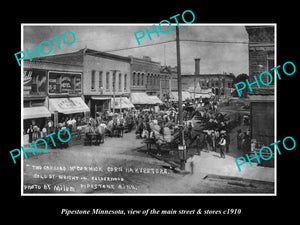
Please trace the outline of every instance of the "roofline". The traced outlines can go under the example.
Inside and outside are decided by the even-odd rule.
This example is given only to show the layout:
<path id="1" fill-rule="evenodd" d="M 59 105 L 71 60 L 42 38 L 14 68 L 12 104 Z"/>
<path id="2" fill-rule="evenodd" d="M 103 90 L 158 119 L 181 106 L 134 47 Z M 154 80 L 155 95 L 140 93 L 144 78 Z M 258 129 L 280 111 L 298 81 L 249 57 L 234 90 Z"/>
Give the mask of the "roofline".
<path id="1" fill-rule="evenodd" d="M 41 63 L 52 64 L 65 65 L 78 67 L 82 67 L 82 65 L 67 63 L 52 61 L 45 60 L 43 59 L 41 60 L 37 58 L 33 58 L 33 60 L 26 59 L 22 60 L 27 63 Z"/>
<path id="2" fill-rule="evenodd" d="M 230 77 L 233 75 L 227 74 L 196 74 L 198 75 L 192 74 L 183 74 L 180 76 L 184 76 L 189 77 L 187 76 L 194 77 L 209 76 L 226 76 Z"/>
<path id="3" fill-rule="evenodd" d="M 133 57 L 134 56 L 129 56 L 129 58 L 133 59 L 131 60 L 143 61 L 144 62 L 158 64 L 160 67 L 161 65 L 161 63 L 159 62 L 154 61 L 141 58 Z"/>
<path id="4" fill-rule="evenodd" d="M 79 51 L 83 51 L 84 54 L 92 56 L 101 56 L 105 58 L 113 58 L 121 61 L 125 61 L 130 63 L 131 62 L 131 58 L 123 56 L 113 54 L 105 52 L 103 52 L 91 49 L 83 49 Z"/>
<path id="5" fill-rule="evenodd" d="M 40 59 L 44 61 L 46 61 L 47 58 L 53 58 L 63 56 L 80 56 L 84 57 L 84 55 L 87 55 L 99 57 L 99 56 L 105 58 L 111 58 L 116 59 L 122 61 L 131 62 L 131 60 L 129 57 L 121 56 L 109 53 L 103 52 L 97 50 L 86 48 L 84 48 L 77 51 L 66 53 L 52 55 L 33 59 Z"/>

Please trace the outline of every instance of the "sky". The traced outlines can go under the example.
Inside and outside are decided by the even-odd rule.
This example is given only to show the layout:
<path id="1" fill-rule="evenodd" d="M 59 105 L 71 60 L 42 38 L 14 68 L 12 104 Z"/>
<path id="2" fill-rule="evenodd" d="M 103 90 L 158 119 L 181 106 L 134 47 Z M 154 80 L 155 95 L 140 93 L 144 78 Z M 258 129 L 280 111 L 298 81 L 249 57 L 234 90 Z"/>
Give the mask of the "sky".
<path id="1" fill-rule="evenodd" d="M 153 24 L 129 24 L 125 25 L 117 24 L 36 24 L 23 24 L 23 39 L 24 43 L 22 52 L 26 49 L 30 52 L 34 52 L 34 44 L 38 48 L 39 44 L 44 41 L 49 41 L 52 45 L 52 50 L 49 55 L 59 54 L 77 51 L 85 47 L 96 50 L 123 56 L 127 56 L 131 55 L 137 57 L 149 56 L 152 61 L 160 62 L 162 65 L 177 66 L 177 61 L 176 54 L 175 29 L 176 23 L 172 24 L 170 33 L 161 33 L 156 23 L 156 26 L 159 32 L 159 38 L 155 32 L 150 33 L 152 40 L 150 40 L 145 30 L 146 27 L 149 31 L 154 30 Z M 194 58 L 200 58 L 200 74 L 232 73 L 236 76 L 242 73 L 249 74 L 248 53 L 248 36 L 244 26 L 231 24 L 224 25 L 183 24 L 179 27 L 181 62 L 181 68 L 182 74 L 194 74 L 195 69 Z M 62 35 L 67 31 L 72 31 L 75 35 L 76 39 L 74 43 L 70 45 L 66 45 L 62 40 Z M 140 44 L 139 46 L 134 33 L 142 30 L 145 32 L 145 36 L 139 40 Z M 59 35 L 58 40 L 62 49 L 58 48 L 54 40 L 49 39 L 53 37 Z M 68 32 L 65 36 L 66 42 L 72 42 L 73 36 Z M 170 29 L 168 23 L 163 23 L 161 28 L 166 32 Z M 46 43 L 42 45 L 43 52 L 48 52 L 50 48 Z M 212 41 L 227 42 L 244 42 L 242 43 L 211 43 Z M 131 49 L 115 51 L 110 51 L 133 47 L 139 47 Z M 163 44 L 156 44 L 167 41 L 171 41 Z M 34 53 L 31 57 L 38 57 Z M 200 41 L 211 41 L 209 42 L 198 42 Z M 184 40 L 194 40 L 192 41 L 182 41 Z M 142 47 L 150 44 L 151 46 Z M 141 35 L 141 32 L 136 35 Z"/>

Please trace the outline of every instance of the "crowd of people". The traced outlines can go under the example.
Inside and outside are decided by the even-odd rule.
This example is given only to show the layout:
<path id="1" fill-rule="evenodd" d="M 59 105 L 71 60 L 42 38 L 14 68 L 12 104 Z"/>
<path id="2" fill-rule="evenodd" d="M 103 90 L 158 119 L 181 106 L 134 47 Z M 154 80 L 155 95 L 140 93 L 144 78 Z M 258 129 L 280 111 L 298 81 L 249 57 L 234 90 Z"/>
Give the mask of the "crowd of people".
<path id="1" fill-rule="evenodd" d="M 26 132 L 28 135 L 29 139 L 28 143 L 31 144 L 37 140 L 37 139 L 42 138 L 46 140 L 48 145 L 49 146 L 53 149 L 54 148 L 58 148 L 63 149 L 69 147 L 68 142 L 64 142 L 58 141 L 58 139 L 57 135 L 47 136 L 53 133 L 58 134 L 56 133 L 60 132 L 60 137 L 64 140 L 68 139 L 68 135 L 66 130 L 67 128 L 71 134 L 74 124 L 60 123 L 58 123 L 57 127 L 55 127 L 52 120 L 48 119 L 46 123 L 43 127 L 42 129 L 36 124 L 31 124 L 27 130 Z M 55 144 L 54 145 L 52 139 L 51 141 L 51 136 L 53 139 Z"/>
<path id="2" fill-rule="evenodd" d="M 204 103 L 187 103 L 183 105 L 184 133 L 186 145 L 189 148 L 196 147 L 196 154 L 200 155 L 202 150 L 220 152 L 220 157 L 225 159 L 225 153 L 230 153 L 230 147 L 229 149 L 231 138 L 230 133 L 233 128 L 241 123 L 241 117 L 240 115 L 233 121 L 227 118 L 221 113 L 218 110 L 218 101 L 207 101 Z M 136 130 L 136 134 L 137 138 L 145 138 L 147 145 L 147 149 L 150 149 L 152 143 L 154 143 L 156 147 L 156 154 L 161 155 L 161 146 L 164 144 L 170 144 L 174 143 L 173 148 L 179 143 L 178 111 L 176 105 L 170 108 L 156 112 L 149 110 L 135 111 L 133 114 L 133 119 Z M 242 153 L 249 151 L 250 136 L 248 132 L 244 132 L 240 143 Z"/>
<path id="3" fill-rule="evenodd" d="M 40 128 L 36 125 L 31 125 L 26 132 L 29 134 L 29 144 L 39 138 L 43 138 L 54 132 L 56 133 L 61 129 L 68 129 L 72 135 L 80 139 L 84 134 L 84 145 L 99 145 L 104 142 L 106 136 L 114 138 L 122 138 L 125 132 L 130 132 L 134 129 L 137 138 L 145 139 L 147 145 L 147 149 L 151 150 L 151 144 L 155 145 L 156 154 L 160 155 L 162 145 L 167 144 L 176 148 L 179 142 L 179 118 L 177 105 L 171 107 L 158 110 L 153 108 L 139 109 L 130 109 L 115 113 L 108 111 L 101 113 L 96 113 L 96 118 L 88 117 L 81 117 L 69 116 L 61 117 L 57 127 L 53 127 L 53 121 L 49 118 L 44 127 Z M 219 148 L 220 158 L 225 158 L 225 153 L 229 153 L 230 139 L 230 133 L 233 127 L 242 121 L 239 116 L 237 124 L 232 125 L 230 120 L 218 111 L 218 101 L 210 100 L 199 102 L 186 102 L 183 106 L 183 127 L 186 146 L 189 148 L 196 148 L 196 154 L 200 155 L 202 150 L 215 151 Z M 250 148 L 251 143 L 249 132 L 243 132 L 238 129 L 237 138 L 237 149 L 243 153 L 248 153 Z M 67 143 L 56 147 L 63 148 L 69 146 Z M 47 142 L 51 145 L 51 141 Z"/>

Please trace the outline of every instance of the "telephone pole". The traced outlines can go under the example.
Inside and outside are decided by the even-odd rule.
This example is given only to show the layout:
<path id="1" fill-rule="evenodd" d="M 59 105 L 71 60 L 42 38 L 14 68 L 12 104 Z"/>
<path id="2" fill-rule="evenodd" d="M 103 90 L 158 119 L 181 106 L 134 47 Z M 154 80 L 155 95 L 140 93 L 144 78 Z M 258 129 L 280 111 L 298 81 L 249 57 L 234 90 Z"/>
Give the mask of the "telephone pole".
<path id="1" fill-rule="evenodd" d="M 119 70 L 111 70 L 113 73 L 112 85 L 113 89 L 113 113 L 115 113 L 115 95 L 116 89 L 115 91 L 116 87 L 116 72 L 121 71 Z"/>
<path id="2" fill-rule="evenodd" d="M 179 29 L 177 25 L 176 27 L 176 44 L 177 60 L 177 64 L 178 84 L 178 101 L 179 121 L 179 126 L 180 138 L 180 142 L 178 148 L 179 152 L 180 164 L 180 168 L 181 170 L 185 170 L 186 153 L 186 149 L 184 137 L 183 115 L 182 100 L 182 90 L 181 75 L 181 71 L 180 52 L 179 31 Z"/>

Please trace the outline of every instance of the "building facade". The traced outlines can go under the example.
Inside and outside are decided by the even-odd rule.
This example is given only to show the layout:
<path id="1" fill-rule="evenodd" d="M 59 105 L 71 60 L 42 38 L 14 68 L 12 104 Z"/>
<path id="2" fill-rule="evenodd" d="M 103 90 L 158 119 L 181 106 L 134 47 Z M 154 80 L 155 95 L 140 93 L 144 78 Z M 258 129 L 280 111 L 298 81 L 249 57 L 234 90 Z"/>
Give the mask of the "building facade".
<path id="1" fill-rule="evenodd" d="M 122 98 L 128 98 L 130 94 L 130 58 L 107 53 L 85 48 L 76 52 L 44 57 L 40 59 L 58 62 L 71 62 L 82 67 L 83 79 L 82 84 L 85 103 L 89 106 L 92 118 L 96 116 L 96 112 L 103 112 L 107 110 L 119 110 L 128 106 L 122 103 L 124 99 Z"/>
<path id="2" fill-rule="evenodd" d="M 160 94 L 160 73 L 161 63 L 152 61 L 150 57 L 146 56 L 142 58 L 137 58 L 130 56 L 131 62 L 131 92 L 134 93 L 138 93 L 145 92 L 149 95 L 159 96 Z"/>
<path id="3" fill-rule="evenodd" d="M 196 93 L 194 94 L 201 93 L 203 89 L 204 90 L 211 89 L 212 93 L 219 97 L 227 97 L 227 98 L 231 96 L 232 87 L 234 78 L 234 75 L 230 74 L 199 74 L 197 75 L 182 75 L 182 89 L 183 91 L 187 91 L 191 93 Z"/>
<path id="4" fill-rule="evenodd" d="M 246 30 L 249 38 L 249 77 L 250 83 L 254 82 L 254 76 L 259 77 L 260 73 L 267 71 L 273 75 L 273 82 L 268 86 L 260 85 L 260 88 L 255 84 L 250 87 L 254 90 L 249 93 L 251 112 L 250 111 L 251 119 L 251 138 L 258 143 L 268 146 L 269 144 L 274 142 L 274 79 L 275 81 L 274 71 L 269 70 L 275 66 L 274 63 L 274 26 L 246 26 Z M 267 76 L 262 76 L 261 78 L 264 83 L 268 83 L 270 78 Z"/>
<path id="5" fill-rule="evenodd" d="M 113 111 L 122 109 L 127 107 L 127 104 L 123 103 L 130 95 L 130 58 L 107 53 L 105 53 L 89 49 L 86 49 L 83 53 L 84 57 L 83 70 L 84 78 L 83 85 L 85 99 L 86 103 L 90 106 L 91 111 L 91 115 L 94 116 L 96 112 L 104 112 L 105 110 L 109 110 Z"/>
<path id="6" fill-rule="evenodd" d="M 172 71 L 170 67 L 166 66 L 162 66 L 160 72 L 161 79 L 160 80 L 160 95 L 162 100 L 168 100 L 170 97 L 172 90 L 172 81 L 173 75 L 175 78 L 175 74 L 172 74 Z M 177 84 L 176 86 L 178 86 Z M 177 82 L 177 79 L 176 80 Z"/>
<path id="7" fill-rule="evenodd" d="M 23 115 L 23 126 L 25 135 L 28 128 L 32 125 L 37 125 L 41 129 L 46 126 L 47 119 L 52 120 L 55 127 L 67 117 L 77 117 L 80 115 L 83 119 L 89 111 L 89 109 L 83 100 L 82 81 L 82 66 L 68 63 L 52 62 L 45 60 L 35 60 L 31 61 L 27 60 L 23 60 Z M 25 144 L 28 143 L 28 135 L 24 140 Z"/>

